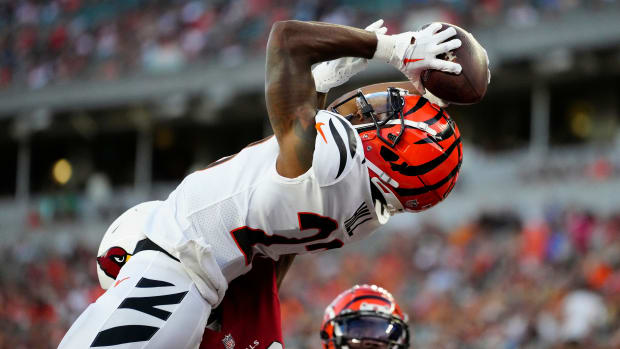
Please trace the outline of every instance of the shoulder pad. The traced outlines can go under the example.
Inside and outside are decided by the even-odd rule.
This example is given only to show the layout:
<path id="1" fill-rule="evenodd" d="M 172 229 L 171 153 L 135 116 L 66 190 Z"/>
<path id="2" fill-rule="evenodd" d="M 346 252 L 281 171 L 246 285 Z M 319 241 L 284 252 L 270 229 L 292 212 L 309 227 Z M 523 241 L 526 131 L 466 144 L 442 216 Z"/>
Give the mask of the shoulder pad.
<path id="1" fill-rule="evenodd" d="M 315 117 L 315 125 L 317 132 L 313 162 L 314 174 L 322 187 L 333 184 L 337 182 L 348 175 L 352 168 L 358 167 L 363 159 L 363 151 L 361 141 L 358 134 L 349 122 L 344 118 L 336 113 L 320 110 Z"/>

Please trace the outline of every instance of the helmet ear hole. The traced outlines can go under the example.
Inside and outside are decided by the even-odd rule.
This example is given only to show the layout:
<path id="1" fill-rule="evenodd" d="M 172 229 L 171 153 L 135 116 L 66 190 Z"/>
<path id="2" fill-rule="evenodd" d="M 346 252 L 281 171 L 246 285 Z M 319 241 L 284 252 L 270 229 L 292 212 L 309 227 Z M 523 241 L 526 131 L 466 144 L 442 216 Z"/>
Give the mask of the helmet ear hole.
<path id="1" fill-rule="evenodd" d="M 329 339 L 329 335 L 328 334 L 325 330 L 321 330 L 320 332 L 320 336 L 322 340 L 327 340 Z"/>

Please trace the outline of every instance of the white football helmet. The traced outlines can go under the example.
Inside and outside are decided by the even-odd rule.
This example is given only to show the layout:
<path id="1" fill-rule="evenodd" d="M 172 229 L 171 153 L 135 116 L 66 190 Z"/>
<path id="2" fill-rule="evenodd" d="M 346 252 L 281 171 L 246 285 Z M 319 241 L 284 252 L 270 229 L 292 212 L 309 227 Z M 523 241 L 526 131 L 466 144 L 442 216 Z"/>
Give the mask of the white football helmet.
<path id="1" fill-rule="evenodd" d="M 98 250 L 97 257 L 97 262 L 98 266 L 97 271 L 100 284 L 103 289 L 110 288 L 124 265 L 131 257 L 138 241 L 147 238 L 143 232 L 143 227 L 153 210 L 159 206 L 162 201 L 150 201 L 136 205 L 125 212 L 114 221 L 105 233 Z"/>

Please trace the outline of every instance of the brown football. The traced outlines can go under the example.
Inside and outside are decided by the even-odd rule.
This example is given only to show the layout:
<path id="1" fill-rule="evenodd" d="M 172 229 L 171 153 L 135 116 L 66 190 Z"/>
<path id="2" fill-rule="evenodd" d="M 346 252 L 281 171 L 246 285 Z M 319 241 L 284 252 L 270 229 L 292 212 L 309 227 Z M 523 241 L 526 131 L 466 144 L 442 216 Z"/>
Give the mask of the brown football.
<path id="1" fill-rule="evenodd" d="M 488 65 L 484 50 L 472 34 L 461 28 L 455 25 L 441 22 L 443 31 L 449 26 L 454 27 L 457 32 L 456 36 L 449 39 L 457 38 L 461 40 L 462 45 L 458 48 L 445 54 L 439 55 L 438 58 L 453 61 L 462 65 L 462 72 L 457 75 L 435 70 L 427 70 L 422 73 L 421 79 L 424 87 L 437 97 L 455 104 L 473 104 L 481 101 L 486 92 L 489 78 Z"/>

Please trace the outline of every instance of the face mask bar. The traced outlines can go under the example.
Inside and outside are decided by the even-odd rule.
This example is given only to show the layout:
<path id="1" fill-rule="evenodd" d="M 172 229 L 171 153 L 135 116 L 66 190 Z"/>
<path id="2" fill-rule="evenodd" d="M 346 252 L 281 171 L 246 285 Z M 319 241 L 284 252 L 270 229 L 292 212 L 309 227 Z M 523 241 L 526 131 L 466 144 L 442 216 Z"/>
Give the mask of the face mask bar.
<path id="1" fill-rule="evenodd" d="M 336 348 L 345 347 L 356 347 L 355 343 L 363 344 L 364 340 L 371 340 L 377 344 L 382 343 L 381 347 L 405 349 L 409 347 L 409 330 L 407 324 L 399 318 L 386 314 L 363 310 L 350 313 L 338 315 L 330 321 L 334 326 L 334 333 L 335 337 L 329 340 L 324 327 L 320 334 L 324 341 L 333 341 Z"/>
<path id="2" fill-rule="evenodd" d="M 373 126 L 358 128 L 358 132 L 362 132 L 374 127 L 377 131 L 377 137 L 387 145 L 394 148 L 399 141 L 405 129 L 404 115 L 403 110 L 404 104 L 404 100 L 400 93 L 400 89 L 389 87 L 387 90 L 386 111 L 385 109 L 386 117 L 380 119 L 372 106 L 368 101 L 360 89 L 353 95 L 332 107 L 332 111 L 338 113 L 338 108 L 351 100 L 355 99 L 360 113 L 364 116 L 373 120 Z M 396 119 L 400 119 L 400 129 L 397 135 L 391 133 L 387 134 L 389 139 L 385 139 L 381 134 L 381 129 L 387 125 L 390 127 L 394 124 L 388 122 Z M 344 117 L 350 120 L 355 114 L 350 114 Z"/>

